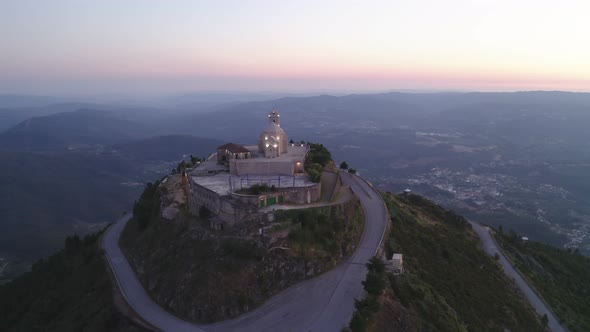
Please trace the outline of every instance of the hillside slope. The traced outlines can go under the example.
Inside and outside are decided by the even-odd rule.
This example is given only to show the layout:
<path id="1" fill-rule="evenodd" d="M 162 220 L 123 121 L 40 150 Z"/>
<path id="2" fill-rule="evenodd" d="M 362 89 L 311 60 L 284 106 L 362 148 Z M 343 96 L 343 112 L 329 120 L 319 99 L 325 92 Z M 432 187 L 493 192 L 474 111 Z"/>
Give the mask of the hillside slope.
<path id="1" fill-rule="evenodd" d="M 207 219 L 190 215 L 183 202 L 178 204 L 179 213 L 172 221 L 160 217 L 160 203 L 173 201 L 180 188 L 180 176 L 172 175 L 161 185 L 148 185 L 134 209 L 134 219 L 128 223 L 120 238 L 120 246 L 147 292 L 161 307 L 188 321 L 208 323 L 231 318 L 257 307 L 274 294 L 298 282 L 330 270 L 353 253 L 361 236 L 364 223 L 364 215 L 357 199 L 329 206 L 279 211 L 274 212 L 274 222 L 269 222 L 266 214 L 254 214 L 246 221 L 234 226 L 231 230 L 219 231 L 212 230 Z M 259 235 L 259 229 L 265 230 Z"/>
<path id="2" fill-rule="evenodd" d="M 134 325 L 114 307 L 113 288 L 98 243 L 99 233 L 82 239 L 75 237 L 67 238 L 65 248 L 47 259 L 36 262 L 32 270 L 9 283 L 0 287 L 0 330 L 5 332 L 28 331 L 32 332 L 93 331 L 133 332 L 145 330 Z"/>
<path id="3" fill-rule="evenodd" d="M 575 249 L 564 250 L 534 241 L 524 242 L 513 232 L 506 234 L 500 232 L 495 234 L 495 238 L 501 245 L 504 252 L 510 259 L 521 273 L 553 309 L 556 314 L 569 331 L 574 332 L 590 331 L 590 258 L 583 256 Z"/>
<path id="4" fill-rule="evenodd" d="M 541 320 L 519 293 L 518 288 L 507 278 L 495 261 L 483 252 L 479 246 L 478 238 L 464 218 L 444 209 L 417 195 L 401 195 L 397 196 L 386 194 L 385 199 L 392 216 L 392 227 L 391 234 L 386 243 L 388 254 L 403 253 L 406 272 L 400 276 L 388 275 L 388 280 L 385 290 L 379 299 L 379 308 L 369 321 L 368 331 L 392 331 L 391 319 L 396 321 L 396 331 L 544 331 Z"/>

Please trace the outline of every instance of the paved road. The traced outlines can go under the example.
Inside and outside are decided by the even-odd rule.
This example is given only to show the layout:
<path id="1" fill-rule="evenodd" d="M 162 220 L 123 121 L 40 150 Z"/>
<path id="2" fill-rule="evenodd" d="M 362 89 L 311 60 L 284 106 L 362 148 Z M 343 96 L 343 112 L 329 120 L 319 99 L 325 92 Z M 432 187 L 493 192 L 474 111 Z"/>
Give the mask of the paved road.
<path id="1" fill-rule="evenodd" d="M 551 311 L 510 263 L 496 244 L 491 235 L 488 228 L 477 223 L 470 222 L 474 229 L 481 239 L 484 251 L 493 257 L 497 252 L 500 257 L 499 262 L 503 268 L 505 274 L 514 280 L 516 284 L 521 290 L 531 305 L 532 305 L 539 315 L 547 314 L 549 323 L 548 325 L 552 332 L 564 332 L 566 331 L 560 324 L 557 319 Z"/>
<path id="2" fill-rule="evenodd" d="M 275 295 L 258 308 L 234 319 L 208 325 L 193 325 L 173 316 L 162 309 L 149 298 L 118 246 L 118 239 L 130 216 L 123 217 L 107 231 L 103 244 L 106 255 L 121 289 L 130 306 L 146 321 L 165 331 L 219 331 L 339 331 L 349 323 L 354 307 L 354 299 L 363 296 L 362 282 L 366 273 L 365 263 L 374 255 L 381 241 L 387 223 L 385 207 L 380 195 L 361 179 L 355 176 L 343 174 L 344 185 L 350 185 L 359 197 L 366 215 L 365 229 L 358 248 L 350 258 L 332 270 L 316 278 L 299 283 Z"/>

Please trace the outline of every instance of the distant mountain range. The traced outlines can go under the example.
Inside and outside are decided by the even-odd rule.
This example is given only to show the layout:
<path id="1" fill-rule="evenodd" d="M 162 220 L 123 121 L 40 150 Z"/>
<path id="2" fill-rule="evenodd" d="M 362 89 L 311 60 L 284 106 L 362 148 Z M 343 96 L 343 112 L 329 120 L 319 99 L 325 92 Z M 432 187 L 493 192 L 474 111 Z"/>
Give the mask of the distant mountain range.
<path id="1" fill-rule="evenodd" d="M 226 142 L 253 143 L 266 123 L 266 113 L 275 106 L 281 111 L 283 127 L 291 139 L 321 142 L 329 147 L 336 161 L 345 160 L 382 189 L 396 191 L 409 187 L 471 218 L 514 229 L 535 239 L 558 245 L 570 244 L 590 249 L 590 175 L 590 143 L 586 127 L 590 120 L 590 94 L 558 92 L 522 92 L 518 93 L 388 93 L 364 95 L 294 97 L 257 101 L 255 96 L 245 103 L 238 97 L 209 96 L 202 100 L 208 107 L 186 106 L 194 101 L 198 104 L 199 95 L 182 97 L 147 107 L 138 104 L 76 103 L 43 97 L 25 101 L 0 96 L 0 140 L 0 256 L 7 253 L 25 253 L 30 256 L 43 255 L 56 246 L 66 234 L 111 220 L 132 203 L 142 184 L 165 175 L 184 155 L 206 156 L 218 145 Z"/>

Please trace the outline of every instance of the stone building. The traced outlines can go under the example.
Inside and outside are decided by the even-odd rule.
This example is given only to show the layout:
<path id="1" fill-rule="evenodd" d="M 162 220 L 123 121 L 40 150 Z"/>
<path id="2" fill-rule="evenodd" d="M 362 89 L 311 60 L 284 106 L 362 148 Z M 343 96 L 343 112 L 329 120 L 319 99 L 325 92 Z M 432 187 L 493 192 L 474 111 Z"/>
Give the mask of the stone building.
<path id="1" fill-rule="evenodd" d="M 268 118 L 269 122 L 267 128 L 260 134 L 258 144 L 258 152 L 266 158 L 273 158 L 278 157 L 282 154 L 288 153 L 288 137 L 284 130 L 280 126 L 280 114 L 275 108 L 269 113 Z"/>
<path id="2" fill-rule="evenodd" d="M 274 108 L 268 115 L 268 124 L 258 137 L 258 145 L 242 145 L 230 143 L 219 146 L 216 153 L 212 154 L 207 160 L 202 162 L 190 173 L 191 183 L 190 209 L 193 214 L 198 214 L 202 207 L 207 208 L 215 216 L 209 220 L 214 229 L 227 229 L 251 217 L 260 209 L 275 204 L 307 204 L 319 201 L 321 197 L 321 185 L 310 181 L 304 172 L 304 165 L 309 147 L 303 144 L 289 144 L 288 136 L 280 126 L 280 113 Z M 254 185 L 265 185 L 273 191 L 253 194 L 243 192 Z"/>
<path id="3" fill-rule="evenodd" d="M 222 145 L 217 148 L 217 159 L 218 163 L 227 163 L 231 159 L 246 159 L 251 158 L 251 152 L 243 146 L 238 144 L 232 143 L 228 143 L 223 145 Z"/>

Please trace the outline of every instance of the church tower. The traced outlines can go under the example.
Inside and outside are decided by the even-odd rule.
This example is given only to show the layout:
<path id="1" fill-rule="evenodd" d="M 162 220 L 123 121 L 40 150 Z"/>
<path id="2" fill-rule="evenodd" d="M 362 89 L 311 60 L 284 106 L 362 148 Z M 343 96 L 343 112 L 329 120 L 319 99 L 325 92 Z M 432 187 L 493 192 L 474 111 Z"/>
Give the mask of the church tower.
<path id="1" fill-rule="evenodd" d="M 280 126 L 280 115 L 277 109 L 273 109 L 268 115 L 269 123 L 267 128 L 259 135 L 258 148 L 259 152 L 266 158 L 272 158 L 280 156 L 282 154 L 288 153 L 288 137 L 284 131 Z"/>
<path id="2" fill-rule="evenodd" d="M 280 127 L 280 116 L 279 112 L 275 109 L 273 109 L 268 115 L 269 120 L 269 124 L 271 123 L 275 123 L 276 125 Z"/>

